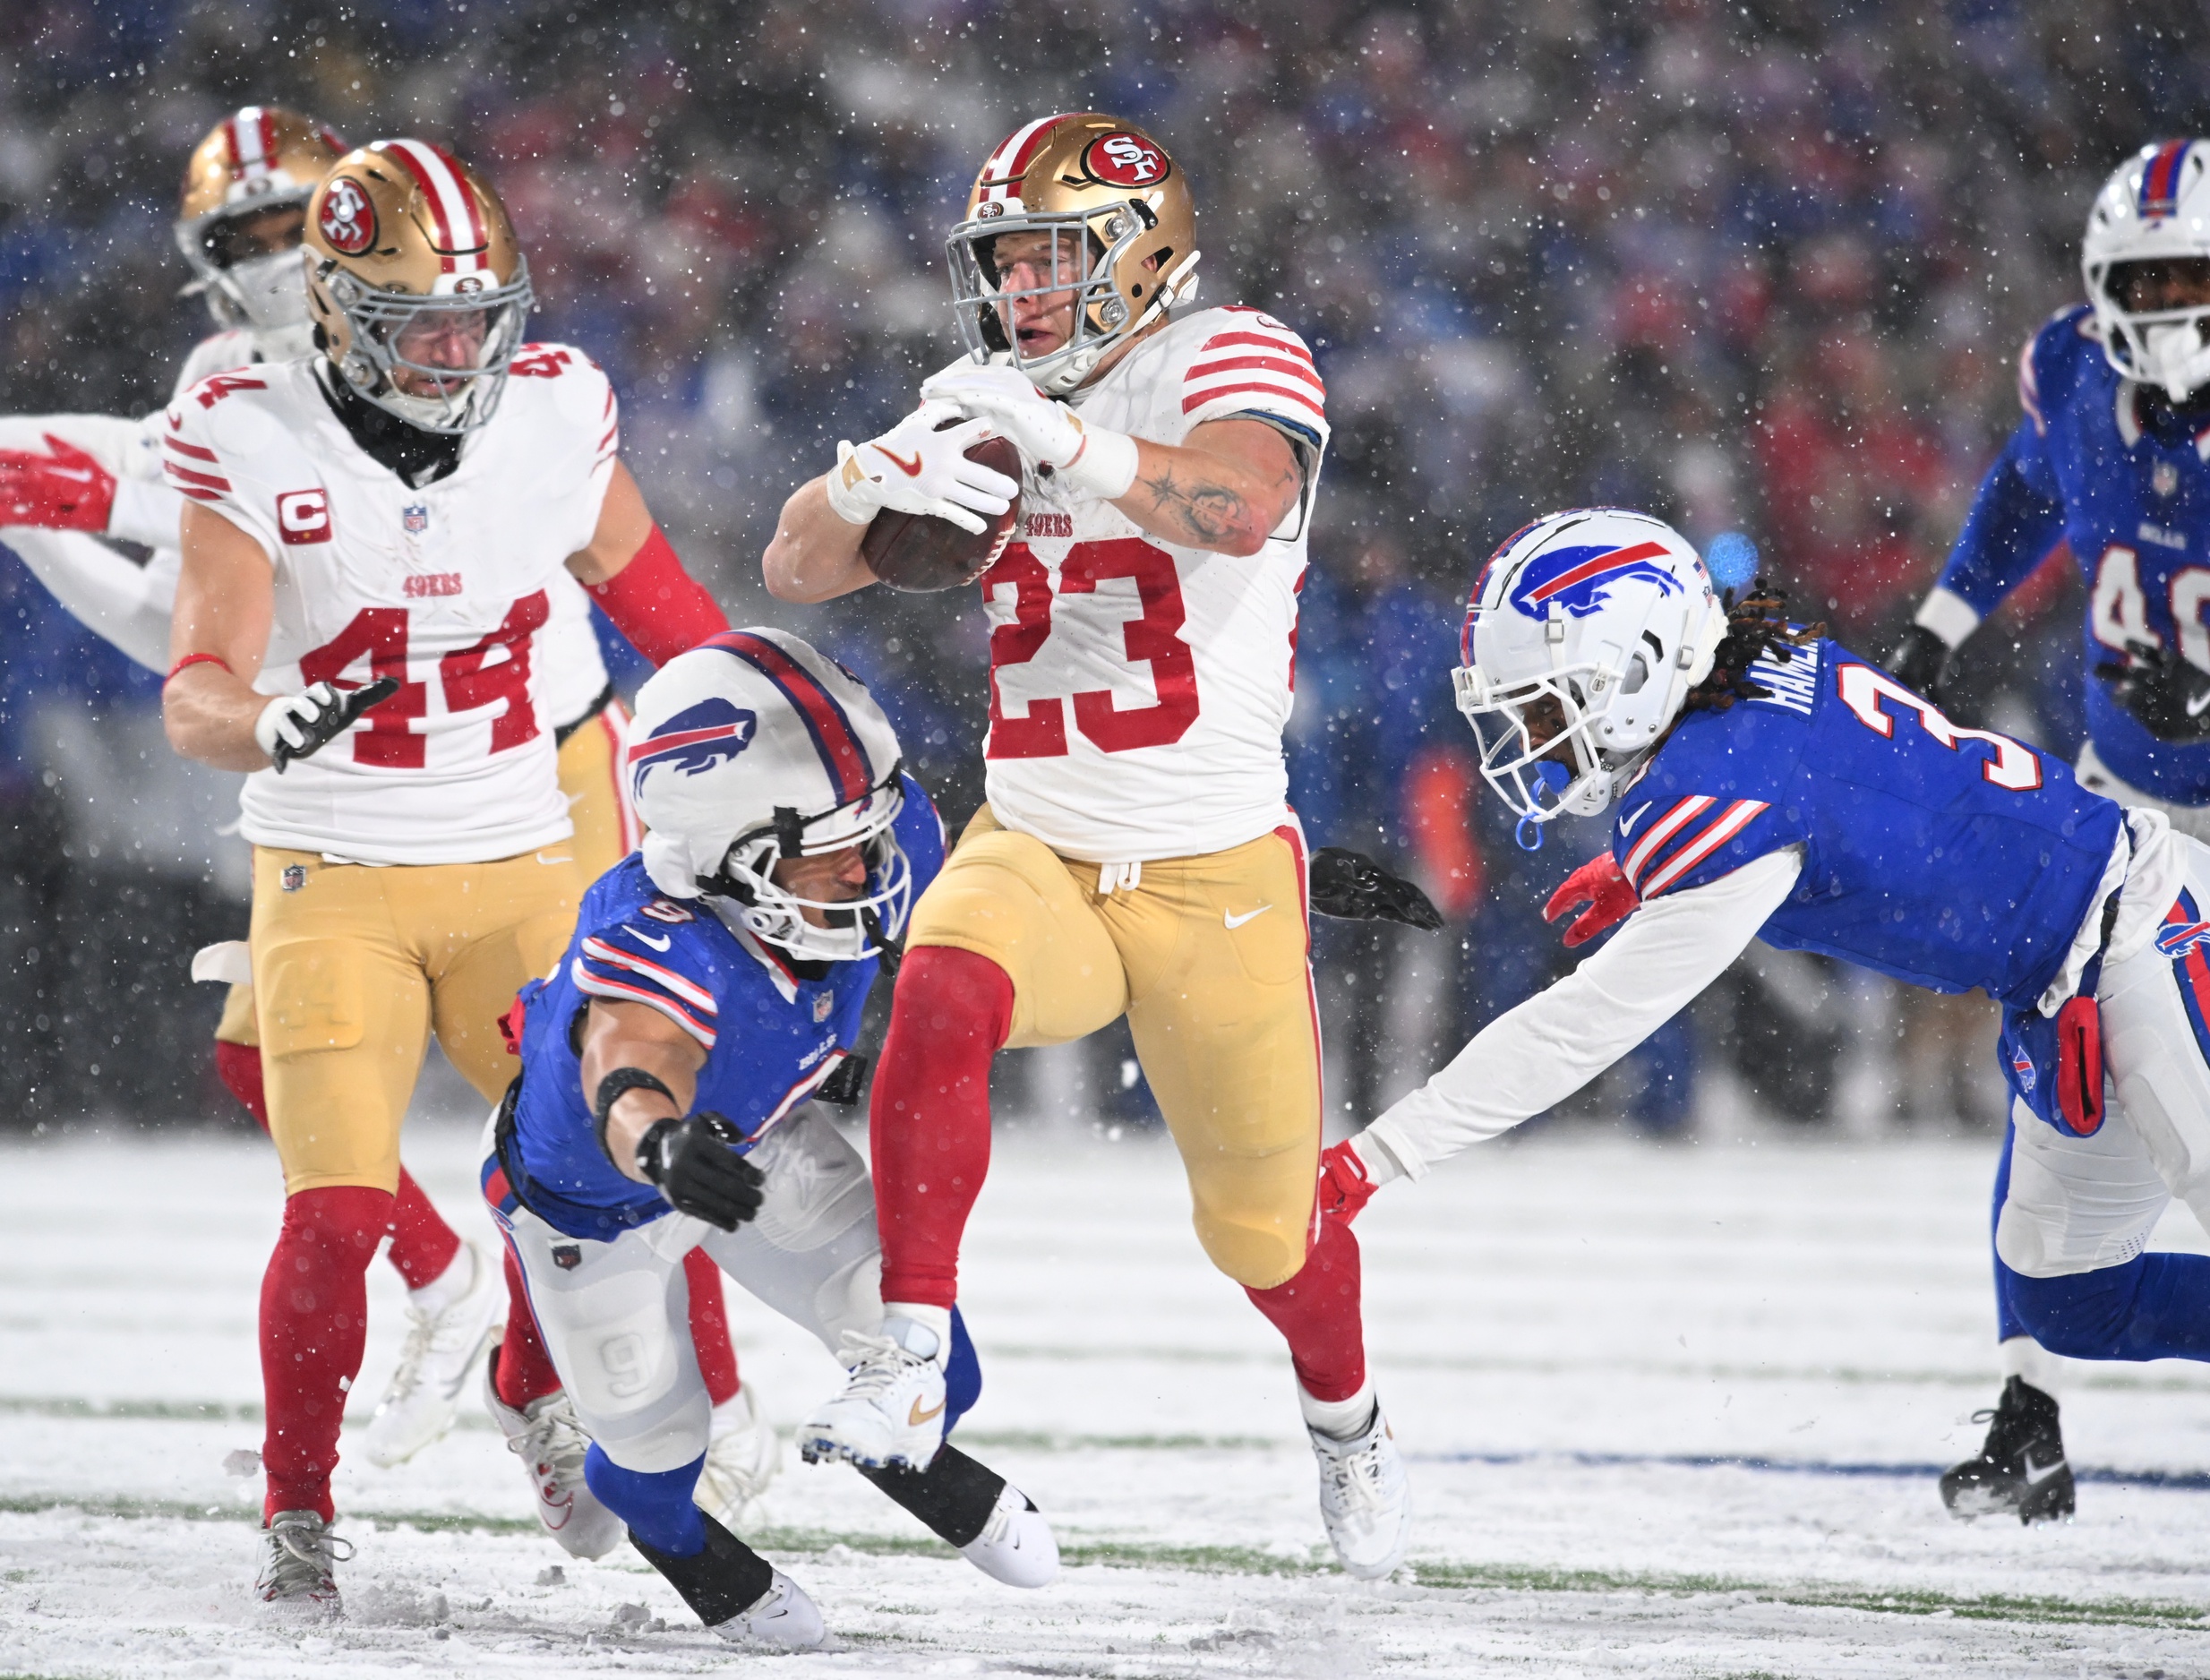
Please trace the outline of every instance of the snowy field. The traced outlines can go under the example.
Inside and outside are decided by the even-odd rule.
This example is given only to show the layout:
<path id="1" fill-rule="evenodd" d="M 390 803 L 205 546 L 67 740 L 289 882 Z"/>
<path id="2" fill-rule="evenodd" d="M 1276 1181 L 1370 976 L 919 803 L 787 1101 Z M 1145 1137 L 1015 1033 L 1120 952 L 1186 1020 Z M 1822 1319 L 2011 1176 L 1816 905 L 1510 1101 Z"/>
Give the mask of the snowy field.
<path id="1" fill-rule="evenodd" d="M 986 1393 L 958 1439 L 1025 1487 L 1055 1520 L 1068 1566 L 1053 1587 L 1020 1595 L 981 1577 L 848 1471 L 785 1461 L 762 1546 L 822 1603 L 835 1647 L 801 1659 L 736 1655 L 703 1633 L 640 1559 L 570 1560 L 534 1530 L 522 1478 L 481 1412 L 400 1470 L 340 1468 L 347 1619 L 311 1634 L 262 1626 L 248 1607 L 260 1484 L 227 1476 L 225 1456 L 260 1439 L 253 1304 L 278 1212 L 276 1163 L 259 1138 L 82 1137 L 0 1150 L 0 1676 L 684 1675 L 705 1671 L 833 1675 L 1872 1676 L 1907 1674 L 2210 1676 L 2210 1382 L 2197 1367 L 2102 1367 L 2066 1394 L 2067 1438 L 2083 1478 L 2076 1524 L 1956 1524 L 1939 1509 L 1932 1477 L 1980 1436 L 1967 1414 L 1993 1399 L 1984 1222 L 1992 1143 L 1700 1142 L 1667 1147 L 1559 1136 L 1478 1152 L 1419 1186 L 1392 1188 L 1362 1221 L 1373 1358 L 1414 1478 L 1418 1522 L 1409 1566 L 1394 1581 L 1362 1588 L 1329 1566 L 1284 1357 L 1261 1319 L 1200 1258 L 1171 1150 L 1148 1136 L 1116 1142 L 1009 1131 L 972 1228 L 964 1298 L 985 1362 Z M 820 1350 L 732 1295 L 742 1368 L 785 1432 L 835 1380 Z M 408 1157 L 441 1203 L 484 1235 L 469 1127 L 411 1131 Z M 381 1262 L 373 1273 L 371 1349 L 356 1412 L 370 1407 L 398 1341 L 398 1283 Z M 2162 1245 L 2203 1247 L 2201 1230 L 2175 1215 Z"/>

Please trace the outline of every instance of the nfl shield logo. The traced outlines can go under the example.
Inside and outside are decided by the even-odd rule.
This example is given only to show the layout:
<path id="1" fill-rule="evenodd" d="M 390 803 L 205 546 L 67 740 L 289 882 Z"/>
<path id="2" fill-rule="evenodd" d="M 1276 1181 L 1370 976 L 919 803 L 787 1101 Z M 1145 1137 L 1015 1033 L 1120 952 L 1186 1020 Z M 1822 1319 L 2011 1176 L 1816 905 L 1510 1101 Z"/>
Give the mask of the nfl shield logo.
<path id="1" fill-rule="evenodd" d="M 426 531 L 429 517 L 426 504 L 417 503 L 406 506 L 402 510 L 404 529 L 409 535 L 419 535 Z"/>
<path id="2" fill-rule="evenodd" d="M 284 867 L 280 878 L 281 889 L 287 893 L 295 893 L 304 888 L 307 879 L 307 871 L 304 866 L 296 864 Z"/>
<path id="3" fill-rule="evenodd" d="M 2173 463 L 2166 460 L 2157 462 L 2153 469 L 2152 483 L 2155 493 L 2161 497 L 2168 499 L 2175 493 L 2179 484 L 2179 470 Z"/>
<path id="4" fill-rule="evenodd" d="M 559 1245 L 552 1247 L 551 1254 L 555 1264 L 562 1270 L 574 1270 L 580 1264 L 581 1256 L 579 1247 L 575 1245 Z"/>
<path id="5" fill-rule="evenodd" d="M 818 1024 L 825 1022 L 830 1017 L 834 1005 L 834 994 L 825 993 L 817 997 L 813 1002 L 813 1019 Z"/>

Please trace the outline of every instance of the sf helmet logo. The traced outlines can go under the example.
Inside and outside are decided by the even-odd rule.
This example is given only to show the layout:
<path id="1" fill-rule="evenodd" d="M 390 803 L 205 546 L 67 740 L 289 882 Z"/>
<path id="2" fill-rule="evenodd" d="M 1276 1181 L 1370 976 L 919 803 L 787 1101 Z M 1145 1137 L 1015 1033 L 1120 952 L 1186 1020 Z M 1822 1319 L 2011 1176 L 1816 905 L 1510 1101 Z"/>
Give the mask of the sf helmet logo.
<path id="1" fill-rule="evenodd" d="M 1683 589 L 1682 582 L 1661 562 L 1668 552 L 1662 544 L 1651 541 L 1623 547 L 1584 546 L 1559 550 L 1539 555 L 1527 565 L 1508 597 L 1513 608 L 1538 621 L 1548 618 L 1553 602 L 1572 618 L 1587 617 L 1606 604 L 1612 586 L 1636 579 L 1654 582 L 1665 595 Z"/>
<path id="2" fill-rule="evenodd" d="M 347 256 L 357 256 L 368 250 L 376 236 L 376 217 L 373 205 L 361 187 L 350 178 L 341 176 L 330 183 L 318 216 L 318 231 L 331 248 Z"/>
<path id="3" fill-rule="evenodd" d="M 647 773 L 656 766 L 664 765 L 681 776 L 697 776 L 738 756 L 750 743 L 757 728 L 757 714 L 720 698 L 709 698 L 675 714 L 628 751 L 634 792 L 640 793 Z"/>
<path id="4" fill-rule="evenodd" d="M 1150 186 L 1165 178 L 1169 169 L 1165 156 L 1155 145 L 1135 134 L 1123 132 L 1106 135 L 1092 144 L 1084 162 L 1092 176 L 1109 184 L 1127 187 Z"/>

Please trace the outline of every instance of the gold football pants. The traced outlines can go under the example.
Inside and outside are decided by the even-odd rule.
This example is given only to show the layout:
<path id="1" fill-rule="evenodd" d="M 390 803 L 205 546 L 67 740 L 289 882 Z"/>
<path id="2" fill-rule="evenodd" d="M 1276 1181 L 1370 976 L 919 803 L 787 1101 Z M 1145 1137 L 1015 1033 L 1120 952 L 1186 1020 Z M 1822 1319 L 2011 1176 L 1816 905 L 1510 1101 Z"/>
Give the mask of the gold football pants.
<path id="1" fill-rule="evenodd" d="M 251 947 L 270 1129 L 285 1170 L 287 1195 L 333 1185 L 397 1188 L 399 1131 L 433 1030 L 450 1060 L 491 1104 L 518 1071 L 499 1027 L 520 985 L 555 964 L 571 937 L 581 883 L 566 842 L 512 858 L 484 863 L 380 867 L 325 861 L 318 853 L 256 847 Z"/>
<path id="2" fill-rule="evenodd" d="M 630 714 L 618 698 L 578 724 L 560 747 L 557 762 L 560 785 L 568 801 L 575 832 L 570 846 L 586 888 L 638 846 L 641 831 L 633 807 L 623 793 L 621 771 Z M 215 1037 L 221 1041 L 251 1046 L 259 1042 L 253 990 L 249 984 L 230 987 Z"/>
<path id="3" fill-rule="evenodd" d="M 1320 1045 L 1309 972 L 1303 841 L 1291 826 L 1219 853 L 1143 862 L 1137 886 L 1101 895 L 1099 865 L 1060 857 L 1035 837 L 1003 829 L 984 806 L 915 910 L 908 944 L 966 949 L 999 965 L 1013 979 L 1014 1007 L 1008 1049 L 1079 1040 L 1126 1014 L 1139 1059 L 1186 1166 L 1196 1236 L 1217 1267 L 1239 1283 L 1263 1290 L 1286 1281 L 1305 1264 L 1315 1208 L 1321 1116 Z"/>

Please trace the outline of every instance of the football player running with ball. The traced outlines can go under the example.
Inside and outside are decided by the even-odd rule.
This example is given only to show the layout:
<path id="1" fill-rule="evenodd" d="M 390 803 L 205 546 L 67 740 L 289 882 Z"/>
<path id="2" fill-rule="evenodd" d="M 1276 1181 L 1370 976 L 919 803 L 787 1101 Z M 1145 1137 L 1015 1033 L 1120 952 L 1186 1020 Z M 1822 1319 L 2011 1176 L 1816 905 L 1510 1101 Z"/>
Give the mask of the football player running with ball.
<path id="1" fill-rule="evenodd" d="M 1610 942 L 1571 975 L 1497 1018 L 1426 1084 L 1329 1154 L 1326 1195 L 1347 1218 L 1380 1186 L 1432 1166 L 1563 1101 L 1688 1004 L 1757 938 L 1778 948 L 1819 951 L 1940 993 L 1981 989 L 2005 1007 L 1999 1051 L 2017 1101 L 1997 1227 L 1998 1265 L 2021 1329 L 2051 1351 L 2085 1359 L 2210 1359 L 2210 1257 L 2142 1251 L 2172 1196 L 2210 1216 L 2210 846 L 2176 833 L 2160 810 L 2120 805 L 2086 789 L 2063 764 L 2002 734 L 1956 725 L 1923 697 L 1817 632 L 1790 625 L 1777 596 L 1716 599 L 1703 563 L 1678 533 L 1642 513 L 1587 509 L 1547 517 L 1509 539 L 1476 580 L 1455 681 L 1459 705 L 1480 737 L 1484 778 L 1526 822 L 1616 810 L 1611 860 L 1640 900 Z"/>
<path id="2" fill-rule="evenodd" d="M 160 412 L 141 422 L 88 414 L 0 418 L 0 535 L 69 612 L 141 665 L 167 671 L 184 495 L 163 480 Z M 489 1400 L 541 1492 L 541 1514 L 571 1549 L 593 1525 L 571 1521 L 582 1452 L 534 1347 L 526 1309 L 515 1312 L 518 1279 L 503 1293 L 485 1260 L 452 1229 L 402 1164 L 387 1256 L 408 1287 L 409 1335 L 361 1439 L 363 1456 L 380 1466 L 403 1462 L 450 1428 L 489 1335 L 504 1312 L 513 1350 L 497 1365 Z M 216 124 L 190 156 L 175 235 L 218 329 L 197 345 L 176 379 L 173 401 L 206 377 L 313 353 L 302 234 L 308 199 L 345 147 L 323 124 L 278 106 L 244 106 Z M 618 767 L 627 712 L 615 694 L 590 622 L 589 596 L 564 573 L 548 589 L 551 614 L 542 632 L 542 711 L 552 728 L 579 870 L 592 879 L 636 846 L 638 829 Z M 748 1385 L 741 1386 L 715 1274 L 709 1266 L 692 1280 L 697 1340 L 716 1399 L 715 1437 L 703 1496 L 733 1522 L 775 1470 L 775 1442 Z M 208 948 L 194 964 L 194 975 L 231 982 L 216 1033 L 216 1067 L 226 1086 L 266 1130 L 268 1119 L 248 948 L 243 940 Z M 102 538 L 125 539 L 153 550 L 145 565 L 135 565 Z"/>
<path id="3" fill-rule="evenodd" d="M 927 794 L 904 772 L 893 728 L 861 682 L 794 636 L 739 630 L 672 660 L 641 690 L 629 763 L 649 834 L 643 847 L 589 890 L 564 961 L 520 999 L 523 1073 L 501 1108 L 484 1190 L 518 1256 L 548 1348 L 592 1441 L 587 1475 L 598 1501 L 626 1522 L 631 1542 L 717 1634 L 797 1649 L 820 1642 L 823 1621 L 805 1593 L 693 1503 L 708 1436 L 708 1398 L 684 1330 L 686 1255 L 700 1253 L 829 1347 L 886 1345 L 875 1212 L 865 1166 L 809 1099 L 849 1058 L 879 962 L 943 859 L 943 829 Z M 1057 1572 L 1050 1529 L 1022 1493 L 949 1444 L 936 1444 L 925 1469 L 880 1466 L 861 1472 L 986 1573 L 1015 1586 L 1041 1586 Z M 950 1382 L 929 1424 L 938 1444 L 980 1393 L 980 1367 L 955 1320 L 947 1325 Z"/>
<path id="4" fill-rule="evenodd" d="M 2068 543 L 2087 585 L 2086 741 L 2075 772 L 2081 784 L 2129 806 L 2160 810 L 2180 833 L 2210 839 L 2210 140 L 2177 140 L 2145 147 L 2111 176 L 2092 207 L 2081 257 L 2088 303 L 2061 311 L 2023 347 L 2018 368 L 2023 419 L 1988 474 L 1941 576 L 1889 664 L 1897 677 L 1938 701 L 1952 651 L 2061 543 Z M 1997 1179 L 1998 1333 L 2005 1382 L 1983 1451 L 1943 1476 L 1943 1501 L 1960 1517 L 2008 1512 L 2027 1521 L 2070 1516 L 2075 1504 L 2053 1387 L 2060 1370 L 2028 1333 L 2010 1297 L 2011 1269 L 2041 1264 L 2007 1241 L 2000 1213 L 2011 1183 L 2009 1152 Z"/>
<path id="5" fill-rule="evenodd" d="M 1328 432 L 1323 385 L 1298 334 L 1255 309 L 1192 307 L 1197 258 L 1194 208 L 1180 168 L 1155 140 L 1114 117 L 1085 113 L 1030 121 L 989 155 L 949 242 L 957 322 L 970 355 L 924 383 L 920 412 L 792 495 L 763 563 L 768 587 L 784 599 L 821 601 L 877 580 L 860 554 L 862 532 L 881 508 L 935 513 L 979 532 L 1020 492 L 1025 527 L 980 581 L 992 645 L 986 801 L 914 913 L 870 1110 L 889 1338 L 850 1355 L 850 1384 L 801 1430 L 805 1455 L 925 1466 L 934 1452 L 963 1228 L 989 1165 L 990 1060 L 1000 1049 L 1068 1042 L 1126 1016 L 1139 1059 L 1185 1163 L 1199 1242 L 1289 1341 L 1330 1535 L 1348 1570 L 1379 1577 L 1402 1558 L 1409 1514 L 1404 1470 L 1364 1366 L 1358 1247 L 1347 1227 L 1315 1216 L 1321 1117 L 1320 1055 L 1308 963 L 1306 858 L 1281 755 L 1309 514 Z M 1024 471 L 1019 486 L 963 457 L 985 429 L 1016 445 Z"/>
<path id="6" fill-rule="evenodd" d="M 180 397 L 160 428 L 164 469 L 185 505 L 164 722 L 177 750 L 217 767 L 245 771 L 242 831 L 254 847 L 251 961 L 270 1129 L 284 1167 L 288 1201 L 260 1302 L 268 1479 L 261 1597 L 304 1607 L 335 1607 L 330 1483 L 343 1404 L 362 1358 L 365 1267 L 393 1217 L 399 1129 L 430 1033 L 489 1102 L 515 1071 L 498 1024 L 522 982 L 546 971 L 570 938 L 580 884 L 544 711 L 544 632 L 562 577 L 573 573 L 647 656 L 664 659 L 725 627 L 721 613 L 683 570 L 619 459 L 614 396 L 602 373 L 570 348 L 520 342 L 531 294 L 525 263 L 496 193 L 447 150 L 419 141 L 391 139 L 338 159 L 307 204 L 304 263 L 321 355 L 211 376 Z"/>

